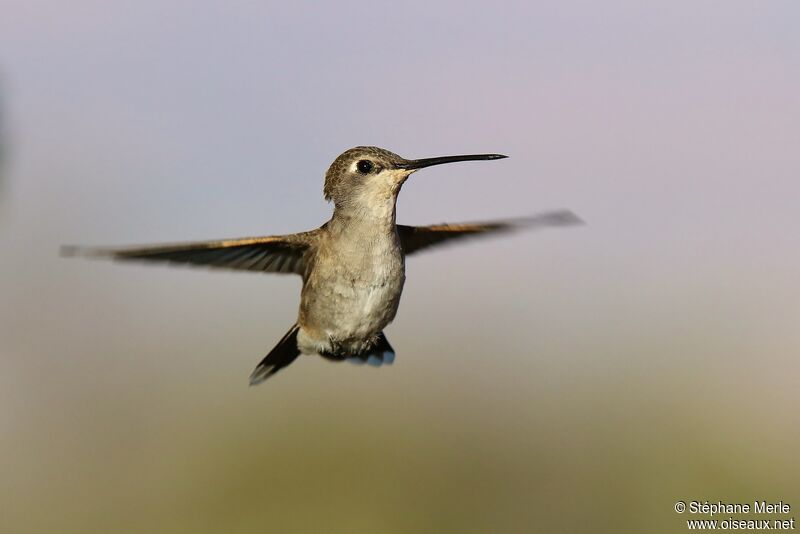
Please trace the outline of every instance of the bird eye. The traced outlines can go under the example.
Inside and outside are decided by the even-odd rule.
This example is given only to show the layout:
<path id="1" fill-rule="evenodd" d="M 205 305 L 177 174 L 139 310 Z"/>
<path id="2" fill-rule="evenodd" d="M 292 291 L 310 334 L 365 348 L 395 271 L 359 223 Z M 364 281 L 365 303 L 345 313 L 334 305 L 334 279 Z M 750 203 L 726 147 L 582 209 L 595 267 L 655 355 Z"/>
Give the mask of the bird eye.
<path id="1" fill-rule="evenodd" d="M 357 162 L 357 167 L 358 171 L 362 174 L 369 174 L 373 169 L 373 163 L 368 160 L 361 160 Z"/>

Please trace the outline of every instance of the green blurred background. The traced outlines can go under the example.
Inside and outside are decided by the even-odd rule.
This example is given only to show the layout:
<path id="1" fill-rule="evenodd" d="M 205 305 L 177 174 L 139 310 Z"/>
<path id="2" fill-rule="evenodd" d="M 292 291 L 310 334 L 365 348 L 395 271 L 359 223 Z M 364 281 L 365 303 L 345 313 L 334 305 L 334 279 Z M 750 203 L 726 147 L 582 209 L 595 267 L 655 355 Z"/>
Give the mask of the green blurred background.
<path id="1" fill-rule="evenodd" d="M 768 499 L 800 506 L 799 332 L 800 306 L 800 39 L 797 2 L 690 2 L 412 3 L 128 2 L 4 0 L 0 20 L 0 92 L 3 150 L 0 201 L 0 532 L 684 532 L 688 515 L 673 512 L 676 500 L 743 502 Z M 304 358 L 259 388 L 247 388 L 248 373 L 294 321 L 300 284 L 297 278 L 59 259 L 60 244 L 130 244 L 293 232 L 319 226 L 331 213 L 321 195 L 323 170 L 338 153 L 357 144 L 376 144 L 410 157 L 476 152 L 507 152 L 508 161 L 434 168 L 411 178 L 400 197 L 398 221 L 408 224 L 491 219 L 567 206 L 589 225 L 484 241 L 411 258 L 400 314 L 386 333 L 399 354 L 393 367 L 373 369 Z"/>

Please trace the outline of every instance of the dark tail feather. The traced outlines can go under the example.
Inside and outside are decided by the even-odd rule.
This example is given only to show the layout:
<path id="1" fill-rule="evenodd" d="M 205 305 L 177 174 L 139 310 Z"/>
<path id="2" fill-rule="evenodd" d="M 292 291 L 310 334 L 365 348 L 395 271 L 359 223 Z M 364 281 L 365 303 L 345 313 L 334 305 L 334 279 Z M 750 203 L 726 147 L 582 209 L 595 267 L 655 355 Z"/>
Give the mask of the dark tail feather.
<path id="1" fill-rule="evenodd" d="M 297 338 L 298 326 L 295 324 L 279 342 L 257 366 L 252 373 L 250 377 L 250 385 L 252 386 L 260 384 L 283 368 L 289 365 L 299 356 L 300 352 L 297 345 Z"/>

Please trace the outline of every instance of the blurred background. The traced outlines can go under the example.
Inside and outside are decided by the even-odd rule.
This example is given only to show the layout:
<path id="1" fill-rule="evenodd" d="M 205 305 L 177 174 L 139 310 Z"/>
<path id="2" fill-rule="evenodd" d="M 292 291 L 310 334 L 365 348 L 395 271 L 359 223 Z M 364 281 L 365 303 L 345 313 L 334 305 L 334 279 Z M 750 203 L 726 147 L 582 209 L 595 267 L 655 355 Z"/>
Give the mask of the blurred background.
<path id="1" fill-rule="evenodd" d="M 500 6 L 471 2 L 244 2 L 3 0 L 0 22 L 0 366 L 0 532 L 166 532 L 683 532 L 687 516 L 672 511 L 676 500 L 780 500 L 800 508 L 800 392 L 800 208 L 800 39 L 797 2 L 510 2 Z M 393 367 L 374 369 L 304 358 L 259 388 L 247 388 L 248 373 L 295 321 L 301 281 L 295 277 L 96 262 L 58 257 L 61 244 L 120 245 L 287 233 L 317 227 L 331 214 L 321 195 L 324 170 L 339 152 L 358 144 L 380 145 L 409 158 L 484 151 L 510 154 L 508 161 L 437 167 L 413 176 L 399 197 L 398 222 L 410 224 L 485 220 L 569 207 L 589 225 L 480 241 L 411 258 L 400 313 L 386 334 L 399 354 Z"/>

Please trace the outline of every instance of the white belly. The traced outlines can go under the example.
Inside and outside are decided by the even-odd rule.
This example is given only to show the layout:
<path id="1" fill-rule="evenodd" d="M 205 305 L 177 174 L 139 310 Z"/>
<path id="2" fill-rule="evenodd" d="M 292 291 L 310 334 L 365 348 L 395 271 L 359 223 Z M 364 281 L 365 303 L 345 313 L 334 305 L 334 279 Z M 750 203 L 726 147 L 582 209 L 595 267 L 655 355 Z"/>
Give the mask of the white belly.
<path id="1" fill-rule="evenodd" d="M 372 345 L 376 337 L 394 318 L 398 307 L 405 278 L 403 260 L 397 247 L 381 251 L 373 250 L 359 256 L 360 262 L 344 261 L 325 271 L 310 276 L 304 288 L 301 304 L 299 346 L 303 352 L 340 352 L 359 353 Z"/>
<path id="2" fill-rule="evenodd" d="M 387 279 L 379 279 L 370 283 L 340 288 L 340 295 L 346 296 L 340 300 L 341 311 L 335 324 L 329 325 L 328 334 L 335 339 L 364 338 L 379 333 L 394 317 L 396 313 L 402 288 L 402 281 Z"/>

